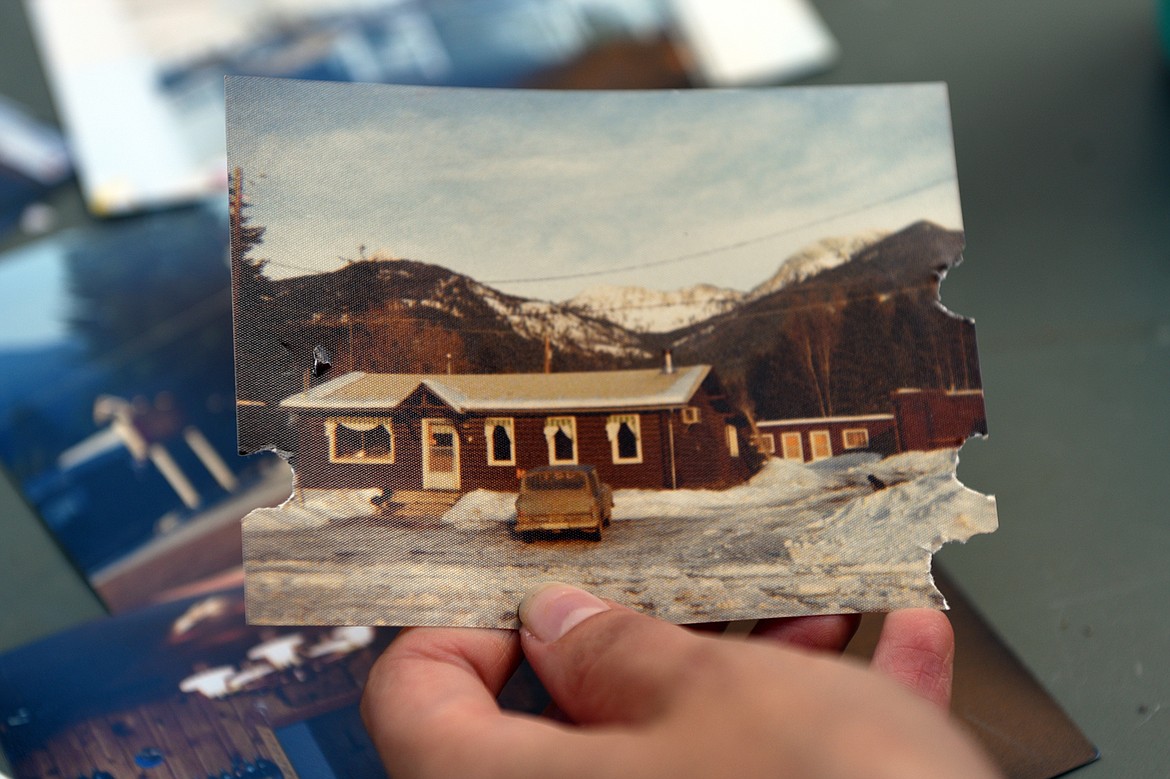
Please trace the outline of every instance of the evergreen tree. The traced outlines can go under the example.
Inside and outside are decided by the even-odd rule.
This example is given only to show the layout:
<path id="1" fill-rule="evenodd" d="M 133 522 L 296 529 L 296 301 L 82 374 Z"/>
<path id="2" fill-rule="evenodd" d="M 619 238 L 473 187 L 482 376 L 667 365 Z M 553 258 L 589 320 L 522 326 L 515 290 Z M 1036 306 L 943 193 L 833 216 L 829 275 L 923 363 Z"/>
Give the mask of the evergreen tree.
<path id="1" fill-rule="evenodd" d="M 854 414 L 883 412 L 888 410 L 894 378 L 891 374 L 892 361 L 891 356 L 889 306 L 883 305 L 876 296 L 868 295 L 850 300 L 842 311 L 839 332 L 834 345 L 831 362 L 832 376 L 833 406 L 837 414 Z"/>

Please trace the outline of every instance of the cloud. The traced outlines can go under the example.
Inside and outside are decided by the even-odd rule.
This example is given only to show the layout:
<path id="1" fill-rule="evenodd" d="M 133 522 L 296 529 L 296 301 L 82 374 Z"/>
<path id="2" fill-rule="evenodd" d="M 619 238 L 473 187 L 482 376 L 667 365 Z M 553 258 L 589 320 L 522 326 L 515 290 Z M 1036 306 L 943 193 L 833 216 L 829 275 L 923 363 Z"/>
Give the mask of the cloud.
<path id="1" fill-rule="evenodd" d="M 954 177 L 945 89 L 938 85 L 669 93 L 540 93 L 269 82 L 236 89 L 229 110 L 232 165 L 242 165 L 254 180 L 252 218 L 268 227 L 264 254 L 287 266 L 335 268 L 337 255 L 354 256 L 358 245 L 385 247 L 390 253 L 453 267 L 479 278 L 511 278 L 630 265 L 768 234 L 805 223 L 869 224 L 884 210 L 901 218 L 909 192 Z M 745 263 L 776 264 L 777 241 L 735 253 Z M 710 279 L 711 268 L 679 266 L 678 286 Z M 939 214 L 958 214 L 953 188 L 933 207 Z M 676 281 L 660 274 L 644 276 L 661 285 Z M 855 214 L 853 222 L 830 217 Z M 565 288 L 551 285 L 547 297 Z"/>

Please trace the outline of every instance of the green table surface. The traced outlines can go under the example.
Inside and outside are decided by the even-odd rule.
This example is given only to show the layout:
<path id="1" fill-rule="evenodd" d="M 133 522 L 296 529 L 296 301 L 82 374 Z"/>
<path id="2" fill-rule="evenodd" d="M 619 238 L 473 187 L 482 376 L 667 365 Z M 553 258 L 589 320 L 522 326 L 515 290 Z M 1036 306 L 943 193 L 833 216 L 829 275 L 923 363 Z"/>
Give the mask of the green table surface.
<path id="1" fill-rule="evenodd" d="M 1076 773 L 1087 778 L 1166 776 L 1170 768 L 1170 515 L 1167 507 L 1170 461 L 1170 73 L 1160 50 L 1153 0 L 984 0 L 817 0 L 818 7 L 842 45 L 838 66 L 807 83 L 857 83 L 943 80 L 950 84 L 959 174 L 967 232 L 966 262 L 943 285 L 946 305 L 977 320 L 991 438 L 965 447 L 959 473 L 966 484 L 998 495 L 1001 531 L 943 551 L 939 558 L 1002 636 L 1102 750 L 1102 760 Z M 5 480 L 0 478 L 0 649 L 102 613 L 100 607 Z M 49 120 L 55 116 L 20 6 L 15 0 L 0 1 L 0 90 Z M 87 220 L 76 188 L 66 188 L 52 199 L 64 224 Z"/>

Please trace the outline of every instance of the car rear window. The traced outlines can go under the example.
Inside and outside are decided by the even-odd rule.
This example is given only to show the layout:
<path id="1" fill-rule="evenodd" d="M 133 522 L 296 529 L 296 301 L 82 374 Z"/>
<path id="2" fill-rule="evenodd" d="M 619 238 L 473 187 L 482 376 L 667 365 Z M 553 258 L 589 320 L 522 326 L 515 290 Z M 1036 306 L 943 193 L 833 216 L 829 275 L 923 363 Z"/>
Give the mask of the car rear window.
<path id="1" fill-rule="evenodd" d="M 535 490 L 550 490 L 581 489 L 586 486 L 585 475 L 579 472 L 551 471 L 527 475 L 525 482 L 527 488 Z"/>

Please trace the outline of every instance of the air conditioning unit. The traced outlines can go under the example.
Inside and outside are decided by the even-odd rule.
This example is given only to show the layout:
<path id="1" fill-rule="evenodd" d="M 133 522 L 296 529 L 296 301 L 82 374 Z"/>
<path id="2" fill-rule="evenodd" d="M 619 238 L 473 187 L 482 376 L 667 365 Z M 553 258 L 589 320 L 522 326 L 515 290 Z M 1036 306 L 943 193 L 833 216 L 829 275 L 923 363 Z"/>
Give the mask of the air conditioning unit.
<path id="1" fill-rule="evenodd" d="M 689 406 L 683 408 L 681 411 L 681 419 L 683 423 L 688 425 L 698 423 L 700 420 L 700 409 L 697 407 Z"/>

